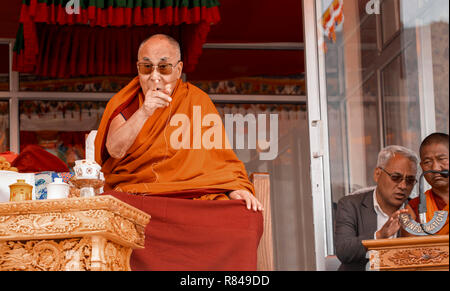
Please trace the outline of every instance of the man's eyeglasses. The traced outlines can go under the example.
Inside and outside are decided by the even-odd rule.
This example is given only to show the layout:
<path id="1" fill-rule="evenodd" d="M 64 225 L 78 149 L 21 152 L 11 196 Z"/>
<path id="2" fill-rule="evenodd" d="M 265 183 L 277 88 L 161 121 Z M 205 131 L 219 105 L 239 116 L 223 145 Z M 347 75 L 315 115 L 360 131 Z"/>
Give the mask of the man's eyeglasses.
<path id="1" fill-rule="evenodd" d="M 145 75 L 147 75 L 152 74 L 156 66 L 158 72 L 163 75 L 168 75 L 172 74 L 173 70 L 173 66 L 174 67 L 180 62 L 179 60 L 176 64 L 166 63 L 160 63 L 162 64 L 155 65 L 149 62 L 138 62 L 137 64 L 139 73 Z"/>
<path id="2" fill-rule="evenodd" d="M 397 173 L 392 174 L 388 172 L 384 169 L 380 167 L 380 169 L 384 171 L 391 179 L 394 183 L 399 184 L 404 180 L 405 180 L 406 185 L 410 186 L 414 186 L 417 182 L 417 180 L 415 176 L 404 176 Z"/>

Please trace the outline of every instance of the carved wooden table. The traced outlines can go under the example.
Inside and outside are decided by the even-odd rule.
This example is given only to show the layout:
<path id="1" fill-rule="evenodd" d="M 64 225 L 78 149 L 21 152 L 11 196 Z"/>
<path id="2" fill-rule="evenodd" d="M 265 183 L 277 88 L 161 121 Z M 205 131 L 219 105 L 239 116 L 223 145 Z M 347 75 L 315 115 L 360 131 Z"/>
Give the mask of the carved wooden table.
<path id="1" fill-rule="evenodd" d="M 443 235 L 441 236 L 433 236 L 407 237 L 394 239 L 372 240 L 363 241 L 362 243 L 368 250 L 369 261 L 368 270 L 385 271 L 391 271 L 400 270 L 404 271 L 423 270 L 449 270 L 449 235 Z"/>
<path id="2" fill-rule="evenodd" d="M 107 270 L 131 270 L 129 260 L 133 249 L 144 248 L 145 235 L 144 230 L 150 219 L 149 215 L 111 196 L 104 196 L 51 200 L 31 201 L 0 203 L 0 271 L 7 270 L 80 270 L 100 271 Z"/>

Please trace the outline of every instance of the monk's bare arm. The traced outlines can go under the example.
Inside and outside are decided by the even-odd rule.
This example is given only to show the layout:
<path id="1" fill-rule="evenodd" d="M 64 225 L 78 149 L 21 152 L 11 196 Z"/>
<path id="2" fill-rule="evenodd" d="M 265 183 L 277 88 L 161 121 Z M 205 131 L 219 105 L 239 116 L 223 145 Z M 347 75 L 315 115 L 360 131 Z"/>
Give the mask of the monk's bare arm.
<path id="1" fill-rule="evenodd" d="M 135 140 L 140 131 L 148 118 L 147 114 L 143 110 L 139 109 L 130 117 L 130 119 L 126 121 L 122 115 L 120 114 L 115 117 L 111 123 L 110 128 L 108 132 L 106 143 L 106 147 L 109 153 L 113 158 L 118 159 L 123 158 Z"/>
<path id="2" fill-rule="evenodd" d="M 132 145 L 148 118 L 153 115 L 156 109 L 168 106 L 171 99 L 169 96 L 162 92 L 155 91 L 149 92 L 146 95 L 144 103 L 130 118 L 129 120 L 125 120 L 121 113 L 112 120 L 108 133 L 106 143 L 106 147 L 111 157 L 118 159 L 123 158 Z"/>

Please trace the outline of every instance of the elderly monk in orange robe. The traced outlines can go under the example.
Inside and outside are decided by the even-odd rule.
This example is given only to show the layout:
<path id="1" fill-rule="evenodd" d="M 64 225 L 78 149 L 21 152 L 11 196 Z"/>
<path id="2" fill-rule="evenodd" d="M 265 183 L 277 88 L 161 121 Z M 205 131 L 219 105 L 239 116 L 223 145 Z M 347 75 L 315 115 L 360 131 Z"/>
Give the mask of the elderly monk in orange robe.
<path id="1" fill-rule="evenodd" d="M 96 139 L 96 159 L 102 167 L 106 181 L 106 190 L 112 189 L 130 193 L 144 193 L 154 195 L 175 193 L 189 195 L 193 194 L 193 198 L 210 200 L 223 199 L 244 199 L 248 209 L 263 210 L 261 203 L 255 198 L 253 185 L 249 181 L 243 163 L 239 161 L 232 149 L 188 149 L 184 148 L 176 150 L 172 146 L 170 138 L 177 128 L 168 123 L 175 114 L 192 115 L 194 106 L 200 106 L 202 116 L 218 113 L 208 95 L 193 85 L 181 81 L 182 67 L 179 44 L 171 37 L 164 35 L 154 35 L 141 44 L 138 54 L 138 67 L 139 75 L 117 94 L 110 101 L 104 113 Z M 183 132 L 190 135 L 190 142 L 194 139 L 194 123 L 190 122 L 190 131 Z M 199 193 L 204 193 L 199 197 L 194 196 Z M 205 127 L 200 130 L 204 133 Z"/>
<path id="2" fill-rule="evenodd" d="M 421 160 L 420 164 L 424 172 L 431 170 L 438 171 L 449 170 L 449 135 L 442 133 L 433 133 L 426 138 L 422 143 L 420 147 L 420 156 Z M 431 189 L 425 192 L 427 209 L 427 221 L 431 221 L 434 215 L 434 212 L 443 210 L 449 212 L 449 178 L 442 176 L 439 174 L 430 173 L 425 175 L 425 180 L 431 185 Z M 406 208 L 414 219 L 420 223 L 418 207 L 420 203 L 420 197 L 417 197 L 409 202 Z M 449 235 L 449 221 L 448 217 L 444 227 L 436 234 L 441 235 Z M 409 236 L 405 231 L 404 235 Z"/>
<path id="3" fill-rule="evenodd" d="M 145 230 L 145 250 L 134 250 L 130 263 L 132 270 L 255 270 L 257 249 L 262 232 L 262 204 L 254 197 L 254 188 L 248 177 L 243 164 L 228 145 L 224 128 L 217 111 L 207 94 L 191 84 L 184 82 L 180 79 L 183 66 L 178 42 L 167 35 L 154 35 L 142 43 L 139 50 L 137 63 L 139 75 L 109 101 L 102 118 L 95 141 L 95 159 L 102 167 L 106 182 L 105 194 L 114 196 L 150 214 L 152 218 Z M 198 146 L 198 141 L 207 136 L 211 142 L 210 130 L 223 133 L 213 136 L 224 143 L 209 148 Z M 195 115 L 200 110 L 202 116 L 216 117 L 212 125 L 204 120 L 199 123 Z M 254 211 L 247 211 L 244 206 Z"/>

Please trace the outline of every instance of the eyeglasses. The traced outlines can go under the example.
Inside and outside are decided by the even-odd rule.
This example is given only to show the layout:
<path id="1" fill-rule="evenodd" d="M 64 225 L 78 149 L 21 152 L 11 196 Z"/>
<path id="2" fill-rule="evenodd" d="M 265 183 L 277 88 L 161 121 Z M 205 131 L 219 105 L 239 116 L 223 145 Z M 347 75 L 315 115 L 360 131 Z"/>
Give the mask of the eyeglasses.
<path id="1" fill-rule="evenodd" d="M 415 176 L 403 176 L 397 173 L 392 174 L 388 172 L 384 169 L 380 167 L 380 169 L 384 171 L 390 177 L 393 182 L 399 184 L 404 180 L 405 180 L 406 185 L 411 186 L 415 185 L 417 182 L 417 180 Z"/>
<path id="2" fill-rule="evenodd" d="M 180 61 L 180 60 L 175 64 L 167 63 L 163 63 L 156 65 L 153 64 L 149 62 L 138 62 L 137 64 L 139 73 L 144 75 L 148 75 L 153 73 L 154 72 L 154 68 L 156 67 L 158 72 L 163 75 L 168 75 L 172 74 L 173 70 L 173 66 L 174 68 Z"/>

